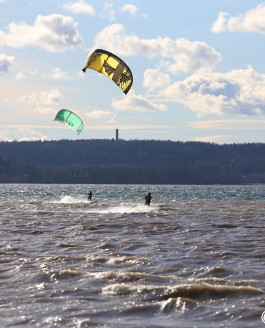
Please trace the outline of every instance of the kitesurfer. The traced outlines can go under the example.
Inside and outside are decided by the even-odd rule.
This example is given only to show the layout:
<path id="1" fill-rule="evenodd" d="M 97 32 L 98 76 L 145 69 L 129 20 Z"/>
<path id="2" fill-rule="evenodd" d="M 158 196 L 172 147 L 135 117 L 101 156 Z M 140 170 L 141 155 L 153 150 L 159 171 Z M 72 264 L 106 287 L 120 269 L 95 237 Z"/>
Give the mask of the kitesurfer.
<path id="1" fill-rule="evenodd" d="M 91 190 L 88 194 L 88 201 L 90 201 L 91 203 L 92 197 L 92 193 Z"/>
<path id="2" fill-rule="evenodd" d="M 150 206 L 151 201 L 152 197 L 151 196 L 151 192 L 149 192 L 145 197 L 145 205 Z"/>

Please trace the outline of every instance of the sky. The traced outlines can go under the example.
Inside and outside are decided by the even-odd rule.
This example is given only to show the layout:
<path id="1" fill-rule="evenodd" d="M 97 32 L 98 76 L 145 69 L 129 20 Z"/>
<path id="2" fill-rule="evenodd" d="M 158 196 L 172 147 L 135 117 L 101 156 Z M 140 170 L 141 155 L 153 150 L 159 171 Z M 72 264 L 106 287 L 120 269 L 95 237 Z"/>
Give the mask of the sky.
<path id="1" fill-rule="evenodd" d="M 115 139 L 115 130 L 119 128 L 119 138 L 126 140 L 153 140 L 198 141 L 222 144 L 265 142 L 265 2 L 260 1 L 228 0 L 139 0 L 135 1 L 111 0 L 0 0 L 0 141 L 83 139 Z M 133 84 L 126 96 L 111 79 L 90 69 L 83 73 L 82 69 L 89 53 L 97 48 L 109 50 L 126 62 L 133 74 Z M 84 129 L 78 136 L 69 126 L 53 120 L 61 108 L 70 109 L 84 121 Z"/>

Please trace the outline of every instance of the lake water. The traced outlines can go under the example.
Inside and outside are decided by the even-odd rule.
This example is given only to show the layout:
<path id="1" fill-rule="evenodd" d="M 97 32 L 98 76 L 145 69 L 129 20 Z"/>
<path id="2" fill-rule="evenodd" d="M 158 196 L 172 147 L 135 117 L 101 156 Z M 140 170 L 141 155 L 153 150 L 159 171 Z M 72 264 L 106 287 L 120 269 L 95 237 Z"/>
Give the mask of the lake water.
<path id="1" fill-rule="evenodd" d="M 265 327 L 261 319 L 265 304 L 265 186 L 165 186 L 121 185 L 14 185 L 2 184 L 0 190 L 0 288 L 0 327 L 116 327 L 120 328 L 135 327 L 151 327 L 155 328 L 170 327 Z M 144 205 L 144 195 L 150 191 L 153 197 L 150 207 Z M 92 203 L 87 202 L 87 194 L 90 189 L 93 193 Z"/>

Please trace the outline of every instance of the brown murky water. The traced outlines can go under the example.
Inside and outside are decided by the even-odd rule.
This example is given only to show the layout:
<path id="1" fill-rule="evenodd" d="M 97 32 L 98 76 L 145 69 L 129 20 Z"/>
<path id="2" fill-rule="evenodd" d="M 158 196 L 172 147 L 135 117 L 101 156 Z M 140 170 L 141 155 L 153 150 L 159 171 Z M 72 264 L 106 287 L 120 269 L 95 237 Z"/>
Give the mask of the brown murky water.
<path id="1" fill-rule="evenodd" d="M 202 327 L 265 327 L 261 319 L 265 306 L 265 186 L 195 186 L 63 185 L 1 185 L 0 198 L 0 287 L 0 327 L 7 327 Z M 150 208 L 143 204 L 144 193 L 152 191 L 153 198 Z M 94 192 L 92 204 L 87 202 L 86 194 L 90 189 Z"/>

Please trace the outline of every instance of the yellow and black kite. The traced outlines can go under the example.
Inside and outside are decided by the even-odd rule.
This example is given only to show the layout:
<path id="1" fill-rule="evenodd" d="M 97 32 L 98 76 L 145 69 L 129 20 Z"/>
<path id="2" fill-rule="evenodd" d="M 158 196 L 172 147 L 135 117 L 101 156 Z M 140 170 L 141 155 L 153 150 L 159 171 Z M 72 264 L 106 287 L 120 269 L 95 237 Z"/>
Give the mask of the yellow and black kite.
<path id="1" fill-rule="evenodd" d="M 82 70 L 84 72 L 89 68 L 97 71 L 113 80 L 122 90 L 126 95 L 131 88 L 133 81 L 133 77 L 132 73 L 130 69 L 125 62 L 118 57 L 112 53 L 108 51 L 100 49 L 97 49 L 91 53 L 88 57 Z"/>

